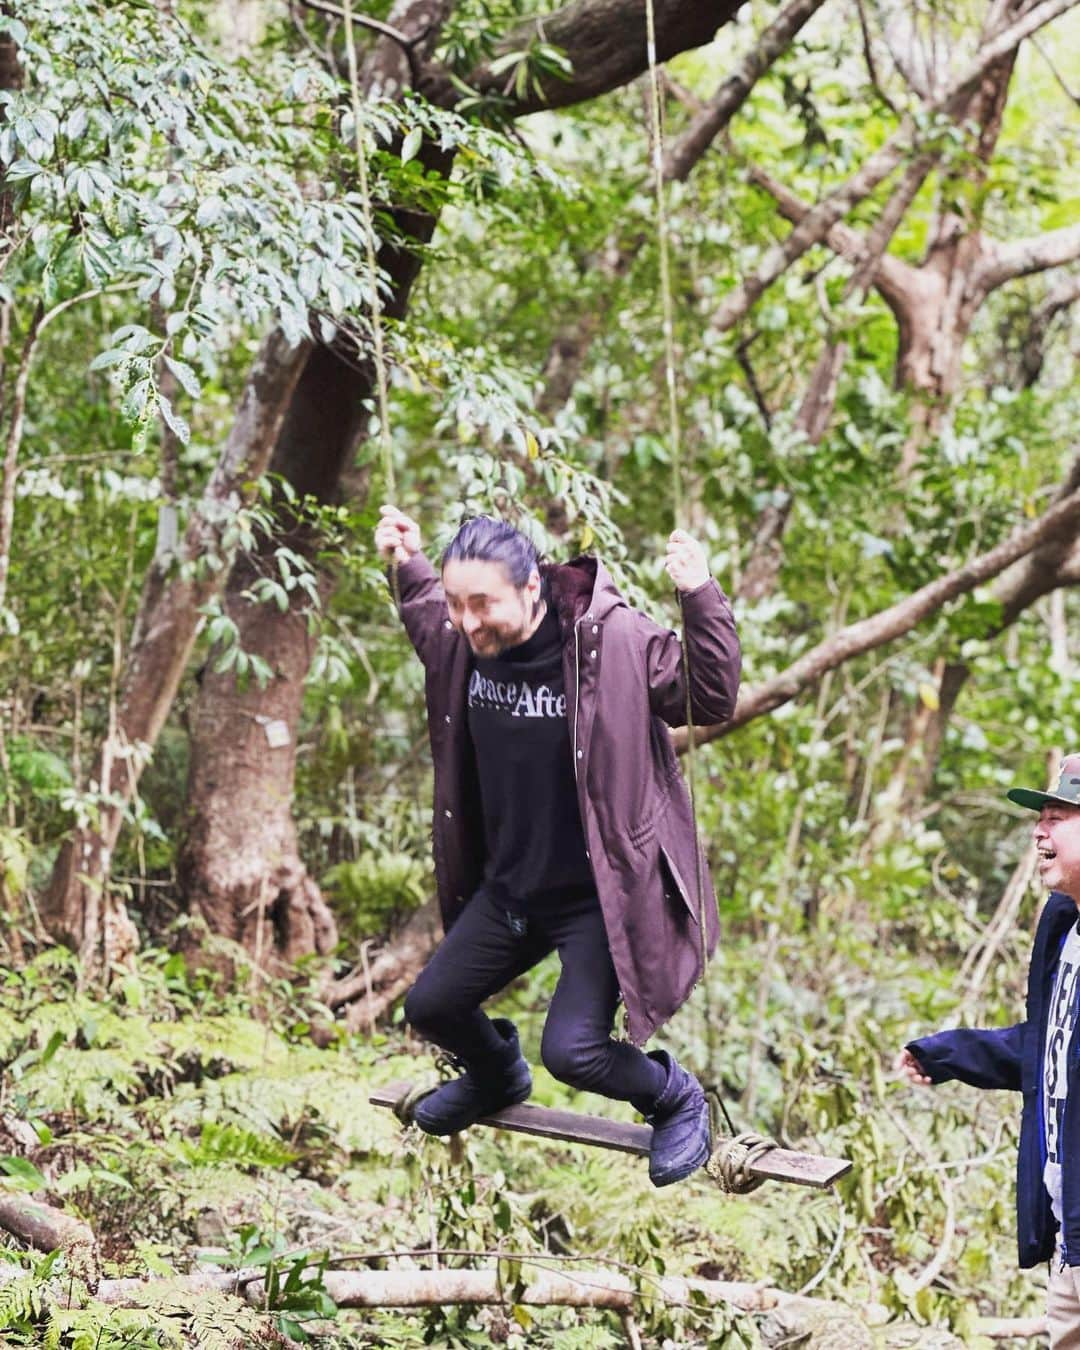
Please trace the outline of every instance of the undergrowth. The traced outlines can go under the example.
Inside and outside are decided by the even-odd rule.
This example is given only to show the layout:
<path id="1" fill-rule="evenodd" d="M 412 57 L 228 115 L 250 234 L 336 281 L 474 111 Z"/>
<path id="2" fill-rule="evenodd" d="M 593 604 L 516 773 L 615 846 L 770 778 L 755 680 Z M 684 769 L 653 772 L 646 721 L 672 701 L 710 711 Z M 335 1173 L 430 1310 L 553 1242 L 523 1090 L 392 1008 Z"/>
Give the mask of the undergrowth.
<path id="1" fill-rule="evenodd" d="M 640 1294 L 637 1331 L 646 1345 L 763 1345 L 762 1318 L 697 1304 L 674 1308 L 657 1296 L 657 1279 L 666 1274 L 760 1282 L 915 1323 L 949 1325 L 970 1344 L 975 1314 L 1037 1306 L 1038 1290 L 1014 1270 L 1010 1187 L 1015 1145 L 1011 1104 L 947 1089 L 933 1095 L 905 1093 L 884 1072 L 892 1050 L 908 1033 L 913 1018 L 948 1014 L 947 982 L 910 961 L 893 965 L 887 992 L 869 976 L 853 978 L 851 948 L 842 953 L 848 987 L 836 988 L 827 958 L 803 944 L 780 948 L 784 969 L 761 1063 L 758 1106 L 753 1122 L 789 1146 L 851 1157 L 856 1167 L 833 1194 L 774 1187 L 738 1199 L 721 1194 L 702 1174 L 674 1190 L 654 1191 L 639 1159 L 475 1130 L 456 1149 L 401 1129 L 392 1115 L 367 1104 L 373 1084 L 428 1072 L 429 1059 L 398 1030 L 368 1039 L 336 1034 L 324 1011 L 282 986 L 260 989 L 256 1018 L 250 996 L 189 971 L 182 957 L 150 949 L 104 992 L 81 987 L 75 958 L 56 948 L 6 975 L 0 991 L 0 1051 L 7 1066 L 0 1103 L 0 1149 L 6 1186 L 52 1202 L 89 1223 L 99 1240 L 103 1276 L 146 1281 L 126 1308 L 97 1302 L 92 1281 L 57 1254 L 42 1259 L 8 1246 L 0 1272 L 0 1327 L 6 1344 L 75 1348 L 272 1346 L 308 1341 L 335 1348 L 402 1345 L 523 1346 L 568 1350 L 626 1345 L 628 1331 L 613 1313 L 521 1306 L 513 1297 L 536 1269 L 609 1269 L 631 1277 Z M 672 1028 L 669 1044 L 685 1061 L 721 1088 L 744 1075 L 754 1024 L 753 950 L 729 943 L 714 963 L 708 1004 L 702 990 Z M 329 1268 L 422 1270 L 436 1262 L 445 1268 L 498 1265 L 506 1305 L 403 1312 L 335 1309 L 325 1288 Z M 554 967 L 545 964 L 505 996 L 534 1064 Z M 266 1278 L 267 1296 L 255 1307 L 236 1289 L 192 1292 L 186 1276 L 253 1269 Z M 628 1108 L 570 1092 L 539 1070 L 535 1101 L 632 1117 Z M 950 1209 L 956 1232 L 933 1281 L 918 1279 L 940 1250 Z"/>

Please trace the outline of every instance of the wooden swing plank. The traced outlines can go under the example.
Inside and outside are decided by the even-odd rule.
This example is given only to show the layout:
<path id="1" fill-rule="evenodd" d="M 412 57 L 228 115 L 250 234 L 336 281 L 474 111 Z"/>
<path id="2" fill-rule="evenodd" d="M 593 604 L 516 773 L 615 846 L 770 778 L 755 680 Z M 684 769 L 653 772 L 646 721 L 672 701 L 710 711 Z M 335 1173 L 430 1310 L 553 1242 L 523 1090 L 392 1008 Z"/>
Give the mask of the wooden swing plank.
<path id="1" fill-rule="evenodd" d="M 552 1108 L 523 1104 L 510 1107 L 479 1120 L 478 1124 L 544 1138 L 599 1147 L 640 1156 L 649 1156 L 652 1132 L 651 1127 Z M 751 1166 L 750 1173 L 761 1178 L 826 1189 L 852 1169 L 851 1161 L 774 1147 Z M 372 1104 L 393 1109 L 413 1086 L 406 1081 L 398 1081 L 375 1089 L 368 1098 Z"/>

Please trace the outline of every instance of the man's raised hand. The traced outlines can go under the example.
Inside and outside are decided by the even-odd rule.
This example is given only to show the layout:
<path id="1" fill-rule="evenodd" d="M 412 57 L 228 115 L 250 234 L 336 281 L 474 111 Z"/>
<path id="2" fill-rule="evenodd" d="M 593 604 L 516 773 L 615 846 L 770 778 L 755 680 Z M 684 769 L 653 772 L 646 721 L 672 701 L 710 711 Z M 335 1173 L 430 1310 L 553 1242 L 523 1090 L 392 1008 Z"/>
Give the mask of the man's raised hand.
<path id="1" fill-rule="evenodd" d="M 893 1067 L 898 1076 L 905 1078 L 913 1085 L 924 1086 L 930 1086 L 933 1080 L 926 1074 L 922 1065 L 909 1049 L 905 1048 L 900 1051 L 895 1060 Z"/>
<path id="2" fill-rule="evenodd" d="M 375 529 L 374 540 L 377 551 L 384 560 L 404 563 L 421 550 L 420 528 L 416 522 L 392 505 L 385 504 L 380 507 L 380 520 Z"/>
<path id="3" fill-rule="evenodd" d="M 667 572 L 679 591 L 688 592 L 704 584 L 710 577 L 708 562 L 702 546 L 690 535 L 684 531 L 677 529 L 671 533 L 667 545 L 665 565 Z"/>

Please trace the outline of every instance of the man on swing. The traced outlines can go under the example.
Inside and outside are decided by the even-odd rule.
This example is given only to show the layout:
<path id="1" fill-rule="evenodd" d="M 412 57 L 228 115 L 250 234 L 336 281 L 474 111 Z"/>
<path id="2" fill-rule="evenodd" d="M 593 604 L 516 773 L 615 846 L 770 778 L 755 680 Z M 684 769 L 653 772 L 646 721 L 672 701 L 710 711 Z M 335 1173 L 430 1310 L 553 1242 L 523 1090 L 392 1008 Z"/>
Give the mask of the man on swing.
<path id="1" fill-rule="evenodd" d="M 420 1035 L 451 1053 L 463 1073 L 419 1102 L 414 1119 L 428 1134 L 449 1135 L 529 1095 L 532 1083 L 512 1022 L 484 1015 L 479 1005 L 555 949 L 563 965 L 543 1032 L 541 1057 L 553 1076 L 577 1088 L 631 1102 L 654 1126 L 649 1175 L 658 1187 L 686 1178 L 707 1160 L 710 1146 L 707 1102 L 699 1082 L 666 1051 L 639 1048 L 686 1000 L 719 936 L 715 900 L 696 835 L 689 798 L 666 728 L 686 725 L 688 689 L 694 724 L 720 723 L 734 712 L 741 656 L 730 604 L 710 572 L 701 545 L 678 529 L 669 538 L 665 566 L 679 592 L 689 654 L 688 677 L 678 637 L 626 604 L 598 559 L 582 556 L 565 565 L 542 565 L 530 540 L 506 522 L 478 516 L 463 525 L 442 556 L 441 577 L 422 554 L 418 524 L 392 506 L 383 506 L 374 539 L 381 557 L 396 564 L 401 618 L 426 671 L 426 701 L 434 770 L 434 859 L 445 938 L 405 1000 L 405 1017 Z M 627 1015 L 629 1042 L 611 1038 L 619 999 Z"/>

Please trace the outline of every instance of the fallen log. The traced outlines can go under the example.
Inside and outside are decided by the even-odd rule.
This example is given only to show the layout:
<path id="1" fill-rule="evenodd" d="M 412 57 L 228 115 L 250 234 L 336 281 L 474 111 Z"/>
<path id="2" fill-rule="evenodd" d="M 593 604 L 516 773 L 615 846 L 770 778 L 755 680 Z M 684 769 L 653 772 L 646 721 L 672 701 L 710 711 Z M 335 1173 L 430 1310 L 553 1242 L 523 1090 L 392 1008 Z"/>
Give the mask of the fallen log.
<path id="1" fill-rule="evenodd" d="M 844 1304 L 797 1295 L 759 1284 L 669 1276 L 644 1278 L 639 1289 L 626 1274 L 599 1269 L 568 1272 L 539 1268 L 511 1292 L 499 1267 L 476 1270 L 445 1269 L 437 1270 L 401 1269 L 385 1271 L 324 1271 L 322 1287 L 339 1308 L 420 1308 L 447 1305 L 557 1307 L 604 1310 L 625 1314 L 634 1311 L 640 1297 L 656 1298 L 673 1306 L 726 1306 L 750 1314 L 783 1308 L 789 1316 L 819 1319 L 824 1310 L 855 1319 L 854 1311 Z M 234 1272 L 204 1271 L 168 1278 L 168 1282 L 195 1295 L 203 1290 L 236 1295 L 257 1306 L 265 1306 L 265 1269 L 260 1267 Z M 95 1299 L 110 1306 L 131 1306 L 143 1301 L 147 1287 L 164 1281 L 154 1276 L 149 1279 L 104 1279 L 96 1286 Z M 1032 1338 L 1045 1334 L 1045 1318 L 982 1318 L 975 1326 L 979 1334 L 993 1339 Z M 54 1299 L 60 1307 L 72 1304 L 70 1283 L 52 1281 Z M 26 1274 L 19 1267 L 0 1267 L 0 1287 Z M 872 1321 L 876 1326 L 888 1317 L 884 1309 L 872 1308 Z M 305 1283 L 319 1279 L 316 1270 L 304 1273 Z M 510 1259 L 527 1265 L 531 1258 L 514 1254 Z"/>
<path id="2" fill-rule="evenodd" d="M 478 1270 L 326 1270 L 322 1286 L 339 1308 L 433 1308 L 449 1304 L 496 1307 L 512 1303 L 534 1308 L 595 1308 L 620 1314 L 632 1312 L 643 1295 L 676 1306 L 689 1304 L 736 1308 L 741 1312 L 767 1312 L 779 1307 L 791 1315 L 817 1319 L 826 1310 L 855 1319 L 853 1309 L 835 1301 L 815 1299 L 758 1284 L 728 1280 L 701 1280 L 680 1276 L 648 1277 L 638 1289 L 627 1275 L 607 1270 L 580 1270 L 570 1273 L 540 1268 L 511 1293 L 499 1268 Z M 262 1308 L 266 1301 L 265 1268 L 228 1273 L 210 1269 L 171 1278 L 170 1283 L 191 1292 L 233 1293 Z M 993 1339 L 1030 1338 L 1046 1334 L 1045 1318 L 980 1318 L 975 1330 Z M 157 1277 L 146 1280 L 101 1280 L 95 1296 L 99 1302 L 122 1308 L 139 1302 L 148 1285 L 160 1282 Z M 0 1288 L 24 1274 L 17 1266 L 0 1267 Z M 67 1282 L 54 1281 L 57 1304 L 66 1305 L 71 1299 Z M 873 1325 L 888 1317 L 883 1308 L 871 1308 Z M 314 1271 L 305 1273 L 305 1282 L 318 1278 Z M 514 1254 L 513 1261 L 530 1260 Z"/>
<path id="3" fill-rule="evenodd" d="M 330 982 L 323 992 L 324 1001 L 333 1009 L 349 1005 L 346 1017 L 347 1029 L 354 1031 L 370 1028 L 389 1015 L 397 1001 L 410 987 L 438 944 L 442 931 L 437 900 L 433 897 L 416 910 L 382 950 L 376 953 L 367 967 L 362 964 L 347 975 Z"/>
<path id="4" fill-rule="evenodd" d="M 25 1193 L 0 1191 L 0 1227 L 36 1249 L 47 1253 L 58 1249 L 71 1250 L 75 1248 L 91 1251 L 97 1246 L 94 1234 L 88 1225 L 51 1205 L 34 1199 Z"/>
<path id="5" fill-rule="evenodd" d="M 1022 1318 L 982 1318 L 977 1320 L 976 1327 L 977 1333 L 989 1339 L 1028 1339 L 1045 1337 L 1048 1331 L 1045 1315 Z"/>

